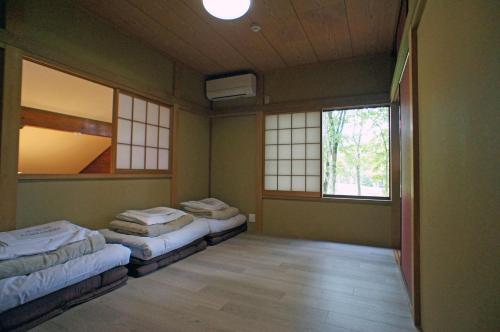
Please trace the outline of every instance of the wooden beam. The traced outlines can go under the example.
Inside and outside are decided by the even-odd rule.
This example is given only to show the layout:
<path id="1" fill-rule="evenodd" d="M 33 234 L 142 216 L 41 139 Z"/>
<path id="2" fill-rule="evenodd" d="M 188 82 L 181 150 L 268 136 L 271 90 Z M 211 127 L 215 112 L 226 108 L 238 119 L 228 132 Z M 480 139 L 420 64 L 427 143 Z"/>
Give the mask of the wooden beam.
<path id="1" fill-rule="evenodd" d="M 58 113 L 23 106 L 21 113 L 21 126 L 25 126 L 25 125 L 50 129 L 73 132 L 77 132 L 89 135 L 107 137 L 112 137 L 112 124 L 106 122 L 84 118 Z"/>

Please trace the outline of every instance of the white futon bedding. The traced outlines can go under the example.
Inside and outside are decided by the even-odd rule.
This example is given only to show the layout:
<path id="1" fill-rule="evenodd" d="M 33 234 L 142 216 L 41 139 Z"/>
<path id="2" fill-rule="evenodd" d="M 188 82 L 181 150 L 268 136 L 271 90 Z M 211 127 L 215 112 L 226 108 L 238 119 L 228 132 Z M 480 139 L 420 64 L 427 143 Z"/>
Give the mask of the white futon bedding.
<path id="1" fill-rule="evenodd" d="M 225 220 L 212 219 L 206 218 L 199 218 L 195 221 L 202 221 L 208 224 L 210 230 L 210 234 L 218 233 L 224 231 L 240 226 L 246 222 L 246 218 L 244 214 L 241 214 Z"/>
<path id="2" fill-rule="evenodd" d="M 191 223 L 178 230 L 155 237 L 143 237 L 123 234 L 106 229 L 100 231 L 108 243 L 114 243 L 121 244 L 131 249 L 131 256 L 137 258 L 144 260 L 148 260 L 167 253 L 184 246 L 198 239 L 205 237 L 209 232 L 208 224 L 204 221 L 196 220 Z"/>
<path id="3" fill-rule="evenodd" d="M 44 296 L 89 278 L 116 267 L 128 264 L 130 257 L 130 250 L 120 245 L 112 244 L 107 244 L 102 250 L 69 261 L 63 264 L 58 265 L 26 275 L 7 278 L 0 280 L 0 313 L 12 308 Z"/>

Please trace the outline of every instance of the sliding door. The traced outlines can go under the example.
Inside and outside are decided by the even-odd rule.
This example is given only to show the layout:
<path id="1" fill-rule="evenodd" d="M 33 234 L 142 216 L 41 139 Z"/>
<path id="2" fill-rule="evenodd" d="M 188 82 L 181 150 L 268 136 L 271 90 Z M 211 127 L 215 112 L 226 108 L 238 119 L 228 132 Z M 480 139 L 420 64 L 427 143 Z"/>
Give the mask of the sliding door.
<path id="1" fill-rule="evenodd" d="M 416 37 L 414 32 L 410 42 L 410 48 L 406 64 L 401 77 L 399 89 L 400 107 L 400 128 L 401 170 L 401 267 L 410 298 L 414 315 L 415 323 L 419 324 L 420 289 L 419 280 L 419 165 L 418 158 L 419 154 L 418 147 L 418 104 L 416 42 Z"/>

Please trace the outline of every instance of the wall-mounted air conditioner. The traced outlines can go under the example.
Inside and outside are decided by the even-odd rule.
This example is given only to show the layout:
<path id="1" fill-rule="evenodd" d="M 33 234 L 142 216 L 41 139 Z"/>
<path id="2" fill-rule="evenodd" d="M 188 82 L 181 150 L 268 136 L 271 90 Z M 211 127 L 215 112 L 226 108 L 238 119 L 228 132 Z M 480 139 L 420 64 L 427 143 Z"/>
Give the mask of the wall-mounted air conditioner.
<path id="1" fill-rule="evenodd" d="M 238 75 L 215 79 L 206 80 L 206 90 L 207 98 L 212 101 L 216 101 L 256 96 L 256 75 L 251 73 L 249 74 Z"/>

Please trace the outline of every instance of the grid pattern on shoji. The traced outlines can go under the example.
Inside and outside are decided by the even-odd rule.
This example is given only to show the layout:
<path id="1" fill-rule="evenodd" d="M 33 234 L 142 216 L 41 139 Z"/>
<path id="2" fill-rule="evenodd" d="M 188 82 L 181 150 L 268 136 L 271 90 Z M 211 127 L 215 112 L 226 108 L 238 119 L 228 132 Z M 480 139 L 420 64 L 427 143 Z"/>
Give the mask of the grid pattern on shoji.
<path id="1" fill-rule="evenodd" d="M 288 113 L 274 114 L 265 116 L 264 186 L 264 190 L 269 191 L 312 192 L 320 192 L 321 188 L 321 112 Z"/>
<path id="2" fill-rule="evenodd" d="M 116 141 L 116 169 L 120 170 L 169 171 L 169 163 L 171 119 L 171 110 L 167 107 L 140 97 L 133 96 L 119 92 L 118 97 L 117 132 Z"/>

